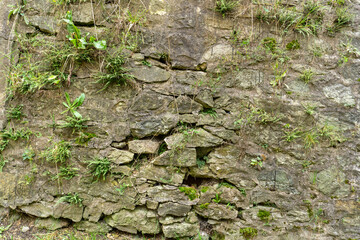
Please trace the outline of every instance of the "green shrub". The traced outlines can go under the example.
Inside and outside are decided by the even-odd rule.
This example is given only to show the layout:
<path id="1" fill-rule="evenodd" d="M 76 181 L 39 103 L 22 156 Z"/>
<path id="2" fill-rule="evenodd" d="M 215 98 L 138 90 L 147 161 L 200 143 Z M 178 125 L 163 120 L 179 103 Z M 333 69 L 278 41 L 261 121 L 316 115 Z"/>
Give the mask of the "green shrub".
<path id="1" fill-rule="evenodd" d="M 15 119 L 19 120 L 23 118 L 25 116 L 22 111 L 23 109 L 23 105 L 21 104 L 22 105 L 18 105 L 7 110 L 7 112 L 6 116 L 11 119 Z"/>
<path id="2" fill-rule="evenodd" d="M 217 3 L 216 4 L 215 11 L 216 11 L 220 13 L 225 17 L 225 15 L 233 10 L 238 4 L 238 2 L 234 0 L 219 0 L 215 2 Z"/>
<path id="3" fill-rule="evenodd" d="M 98 91 L 102 91 L 106 89 L 112 84 L 123 85 L 125 85 L 130 81 L 134 79 L 134 77 L 128 73 L 130 71 L 122 66 L 125 64 L 125 57 L 120 55 L 119 56 L 113 57 L 109 57 L 106 59 L 105 72 L 100 73 L 95 76 L 96 82 L 97 83 L 101 83 L 104 85 L 102 89 Z"/>
<path id="4" fill-rule="evenodd" d="M 77 206 L 81 207 L 83 206 L 82 201 L 83 203 L 83 199 L 77 194 L 79 193 L 68 193 L 67 195 L 63 196 L 58 200 L 57 204 L 62 202 L 66 202 L 71 204 L 74 205 L 79 205 Z"/>
<path id="5" fill-rule="evenodd" d="M 71 155 L 71 146 L 69 142 L 64 141 L 60 141 L 60 142 L 53 143 L 52 146 L 51 146 L 41 153 L 42 158 L 49 162 L 58 163 L 63 163 L 70 159 Z"/>
<path id="6" fill-rule="evenodd" d="M 87 167 L 95 180 L 95 182 L 99 181 L 99 179 L 105 180 L 106 176 L 110 171 L 112 167 L 111 168 L 111 163 L 107 158 L 103 158 L 95 157 L 94 159 L 87 161 L 88 166 Z"/>
<path id="7" fill-rule="evenodd" d="M 311 69 L 305 69 L 299 77 L 299 79 L 305 82 L 305 83 L 309 83 L 313 78 L 315 74 L 315 72 Z"/>

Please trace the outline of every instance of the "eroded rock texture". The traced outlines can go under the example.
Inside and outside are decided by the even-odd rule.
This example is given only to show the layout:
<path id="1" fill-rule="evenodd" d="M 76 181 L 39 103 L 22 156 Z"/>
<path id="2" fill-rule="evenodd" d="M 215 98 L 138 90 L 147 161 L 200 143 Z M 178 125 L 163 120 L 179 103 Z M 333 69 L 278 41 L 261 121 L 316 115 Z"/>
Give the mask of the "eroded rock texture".
<path id="1" fill-rule="evenodd" d="M 360 55 L 359 2 L 326 1 L 276 2 L 192 0 L 93 1 L 28 1 L 8 18 L 11 1 L 1 1 L 0 47 L 4 62 L 0 79 L 0 124 L 2 128 L 0 147 L 0 220 L 10 208 L 36 217 L 35 227 L 55 230 L 72 225 L 80 231 L 107 233 L 117 231 L 138 235 L 163 237 L 167 239 L 345 239 L 360 239 L 359 168 L 360 157 L 359 128 L 359 59 Z M 83 93 L 86 99 L 77 100 Z"/>

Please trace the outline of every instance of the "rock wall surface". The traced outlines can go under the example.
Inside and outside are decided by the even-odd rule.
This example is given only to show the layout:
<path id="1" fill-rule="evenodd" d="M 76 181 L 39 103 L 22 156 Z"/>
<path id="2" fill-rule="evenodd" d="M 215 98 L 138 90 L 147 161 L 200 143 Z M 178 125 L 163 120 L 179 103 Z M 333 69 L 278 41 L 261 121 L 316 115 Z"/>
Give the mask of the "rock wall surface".
<path id="1" fill-rule="evenodd" d="M 80 231 L 107 233 L 113 231 L 172 239 L 360 239 L 360 154 L 359 132 L 360 28 L 360 1 L 296 1 L 278 2 L 267 1 L 159 0 L 125 1 L 29 0 L 5 7 L 12 3 L 1 1 L 0 47 L 6 61 L 11 60 L 11 65 L 3 64 L 0 82 L 0 123 L 2 127 L 0 147 L 0 210 L 9 208 L 38 218 L 36 227 L 54 230 L 72 225 Z"/>

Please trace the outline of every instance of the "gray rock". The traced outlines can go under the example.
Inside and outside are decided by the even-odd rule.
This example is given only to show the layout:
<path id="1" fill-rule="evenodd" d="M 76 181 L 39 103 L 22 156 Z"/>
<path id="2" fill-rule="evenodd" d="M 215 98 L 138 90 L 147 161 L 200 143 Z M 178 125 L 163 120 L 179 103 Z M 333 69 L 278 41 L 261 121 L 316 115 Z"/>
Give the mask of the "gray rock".
<path id="1" fill-rule="evenodd" d="M 195 206 L 195 209 L 196 213 L 203 217 L 217 220 L 224 219 L 234 219 L 237 217 L 238 213 L 239 212 L 235 209 L 231 209 L 231 208 L 221 204 L 210 203 L 206 208 L 201 208 L 200 205 Z"/>
<path id="2" fill-rule="evenodd" d="M 142 67 L 134 68 L 131 71 L 131 73 L 137 80 L 142 81 L 147 83 L 162 82 L 167 81 L 171 76 L 170 72 L 164 70 L 160 68 L 154 66 L 150 68 L 145 66 L 140 66 Z"/>
<path id="3" fill-rule="evenodd" d="M 187 205 L 180 204 L 176 203 L 168 202 L 169 203 L 164 203 L 160 204 L 158 209 L 158 213 L 160 216 L 164 216 L 169 215 L 182 217 L 180 216 L 186 216 L 187 213 L 191 210 L 191 206 Z"/>
<path id="4" fill-rule="evenodd" d="M 156 210 L 158 207 L 159 203 L 155 201 L 149 200 L 147 200 L 146 203 L 146 207 L 149 209 Z"/>
<path id="5" fill-rule="evenodd" d="M 56 218 L 60 218 L 60 217 L 69 219 L 73 221 L 74 222 L 80 222 L 83 216 L 83 207 L 77 205 L 64 203 L 60 203 L 58 204 L 57 205 L 55 209 L 54 207 L 54 212 L 53 217 Z"/>
<path id="6" fill-rule="evenodd" d="M 198 234 L 200 228 L 198 223 L 191 224 L 191 223 L 182 222 L 180 223 L 175 223 L 168 225 L 164 225 L 162 226 L 162 230 L 166 238 L 171 238 L 188 237 L 192 237 Z"/>
<path id="7" fill-rule="evenodd" d="M 221 138 L 214 136 L 208 132 L 201 128 L 196 128 L 198 129 L 191 129 L 183 131 L 186 133 L 177 133 L 168 137 L 165 138 L 165 141 L 169 149 L 175 148 L 180 146 L 184 146 L 192 148 L 197 147 L 212 147 L 220 145 L 224 142 Z"/>
<path id="8" fill-rule="evenodd" d="M 128 141 L 129 151 L 130 151 L 134 153 L 141 154 L 154 154 L 157 152 L 160 145 L 160 142 L 153 140 L 134 140 L 129 142 Z"/>
<path id="9" fill-rule="evenodd" d="M 30 229 L 31 228 L 27 226 L 23 226 L 21 229 L 21 232 L 25 233 L 29 231 Z"/>
<path id="10" fill-rule="evenodd" d="M 231 87 L 245 89 L 251 89 L 260 84 L 264 81 L 264 75 L 261 71 L 249 69 L 243 69 L 245 70 L 236 71 L 234 75 L 235 75 L 235 77 L 227 81 L 226 84 L 227 87 Z"/>
<path id="11" fill-rule="evenodd" d="M 334 84 L 336 85 L 328 86 L 324 87 L 324 90 L 323 90 L 326 97 L 332 99 L 336 102 L 345 106 L 350 107 L 355 106 L 356 103 L 353 94 L 352 96 L 351 88 L 349 87 L 347 87 L 341 84 Z"/>
<path id="12" fill-rule="evenodd" d="M 187 167 L 196 166 L 196 149 L 194 148 L 186 148 L 182 149 L 178 149 L 180 150 L 175 149 L 168 151 L 165 152 L 153 160 L 153 164 L 156 165 L 170 166 Z"/>
<path id="13" fill-rule="evenodd" d="M 214 101 L 211 92 L 208 90 L 202 90 L 204 91 L 200 91 L 198 95 L 196 96 L 195 101 L 199 102 L 201 104 L 206 108 L 212 108 L 214 105 Z"/>
<path id="14" fill-rule="evenodd" d="M 52 203 L 42 202 L 38 202 L 40 203 L 35 203 L 25 206 L 18 207 L 22 210 L 22 211 L 28 214 L 39 217 L 44 218 L 45 218 L 49 217 L 53 215 L 53 205 Z"/>
<path id="15" fill-rule="evenodd" d="M 54 34 L 56 33 L 57 23 L 52 16 L 42 16 L 37 15 L 33 16 L 28 16 L 29 24 L 36 27 L 40 29 L 40 31 L 50 34 Z"/>
<path id="16" fill-rule="evenodd" d="M 346 197 L 350 193 L 350 189 L 349 185 L 345 183 L 346 176 L 345 175 L 340 169 L 334 166 L 319 172 L 316 176 L 316 186 L 317 184 L 319 190 L 326 195 L 331 196 L 342 197 Z"/>
<path id="17" fill-rule="evenodd" d="M 95 223 L 86 221 L 82 221 L 74 224 L 74 228 L 78 230 L 87 232 L 92 233 L 106 233 L 110 232 L 112 228 L 107 224 L 104 222 L 99 222 Z"/>
<path id="18" fill-rule="evenodd" d="M 204 126 L 203 128 L 208 131 L 212 134 L 223 139 L 227 141 L 229 140 L 233 143 L 235 143 L 239 141 L 239 137 L 234 131 L 225 129 L 224 127 L 220 127 Z"/>
<path id="19" fill-rule="evenodd" d="M 141 138 L 148 136 L 157 136 L 162 134 L 166 134 L 177 125 L 178 121 L 178 115 L 171 114 L 169 113 L 164 113 L 166 114 L 156 115 L 151 115 L 143 117 L 139 119 L 134 119 L 130 124 L 130 128 L 132 135 L 136 137 Z"/>
<path id="20" fill-rule="evenodd" d="M 47 218 L 45 219 L 36 219 L 35 223 L 35 227 L 40 229 L 44 229 L 52 231 L 55 230 L 66 227 L 69 225 L 69 221 L 63 219 Z"/>
<path id="21" fill-rule="evenodd" d="M 173 111 L 175 113 L 184 114 L 191 113 L 195 113 L 195 114 L 202 110 L 202 105 L 196 102 L 190 98 L 191 97 L 181 95 L 172 102 L 171 102 L 169 106 Z"/>
<path id="22" fill-rule="evenodd" d="M 172 185 L 179 185 L 182 183 L 185 176 L 185 173 L 180 172 L 175 169 L 171 167 L 161 167 L 150 164 L 140 169 L 140 176 L 147 179 L 156 181 L 162 183 L 164 183 Z"/>
<path id="23" fill-rule="evenodd" d="M 112 162 L 116 164 L 124 164 L 128 163 L 132 161 L 134 156 L 134 153 L 128 151 L 115 149 L 111 149 L 111 150 L 108 156 L 108 159 Z"/>
<path id="24" fill-rule="evenodd" d="M 138 230 L 144 234 L 156 234 L 160 232 L 160 227 L 157 222 L 156 215 L 154 211 L 139 207 L 132 211 L 126 210 L 122 210 L 110 216 L 105 217 L 105 222 L 111 226 L 120 230 L 134 234 L 136 234 Z"/>

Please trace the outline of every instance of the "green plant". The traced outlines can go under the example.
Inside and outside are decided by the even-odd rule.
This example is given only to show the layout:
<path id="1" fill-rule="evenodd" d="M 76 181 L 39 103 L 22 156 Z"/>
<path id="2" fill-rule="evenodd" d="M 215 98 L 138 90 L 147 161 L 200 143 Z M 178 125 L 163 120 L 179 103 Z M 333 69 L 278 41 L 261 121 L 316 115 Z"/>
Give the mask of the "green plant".
<path id="1" fill-rule="evenodd" d="M 284 131 L 285 135 L 283 138 L 288 142 L 291 142 L 296 139 L 301 137 L 302 131 L 301 131 L 296 128 L 295 129 L 288 131 Z"/>
<path id="2" fill-rule="evenodd" d="M 327 124 L 329 123 L 325 123 L 323 126 L 319 127 L 318 128 L 318 133 L 319 137 L 321 137 L 329 141 L 330 142 L 330 146 L 334 146 L 338 143 L 341 143 L 347 140 L 346 139 L 341 133 L 341 131 L 338 126 Z"/>
<path id="3" fill-rule="evenodd" d="M 199 206 L 201 210 L 202 209 L 207 209 L 210 203 L 204 203 Z"/>
<path id="4" fill-rule="evenodd" d="M 259 209 L 258 214 L 257 212 L 257 216 L 261 219 L 259 220 L 269 222 L 270 220 L 271 213 L 270 212 L 265 210 Z"/>
<path id="5" fill-rule="evenodd" d="M 220 203 L 221 201 L 221 197 L 220 197 L 222 193 L 220 192 L 221 193 L 216 193 L 215 196 L 216 197 L 211 200 L 216 203 Z"/>
<path id="6" fill-rule="evenodd" d="M 12 224 L 7 225 L 9 226 L 3 227 L 1 225 L 0 230 L 0 238 L 2 234 L 2 233 L 9 230 L 12 225 Z"/>
<path id="7" fill-rule="evenodd" d="M 313 147 L 317 142 L 318 144 L 318 132 L 314 130 L 312 130 L 305 132 L 303 135 L 303 139 L 304 147 L 305 149 L 309 149 Z"/>
<path id="8" fill-rule="evenodd" d="M 216 116 L 218 116 L 216 111 L 212 108 L 205 108 L 207 109 L 202 109 L 204 110 L 200 111 L 200 114 L 207 115 L 209 115 L 215 119 L 218 117 Z"/>
<path id="9" fill-rule="evenodd" d="M 8 161 L 5 159 L 4 158 L 1 154 L 0 157 L 0 171 L 1 173 L 5 165 Z"/>
<path id="10" fill-rule="evenodd" d="M 281 84 L 282 80 L 284 80 L 286 76 L 287 72 L 287 70 L 282 69 L 282 67 L 280 66 L 278 61 L 276 61 L 275 65 L 273 67 L 274 75 L 274 79 L 270 81 L 270 85 L 273 87 L 282 85 Z"/>
<path id="11" fill-rule="evenodd" d="M 160 155 L 165 152 L 167 151 L 167 146 L 166 142 L 165 142 L 161 143 L 161 144 L 158 150 L 158 155 Z"/>
<path id="12" fill-rule="evenodd" d="M 240 191 L 243 196 L 244 196 L 248 195 L 246 193 L 246 189 L 242 188 L 237 189 Z"/>
<path id="13" fill-rule="evenodd" d="M 273 52 L 275 51 L 277 47 L 277 43 L 275 39 L 273 38 L 268 37 L 263 39 L 262 39 L 261 43 L 265 48 L 265 49 L 270 51 Z"/>
<path id="14" fill-rule="evenodd" d="M 248 240 L 249 239 L 251 239 L 257 236 L 258 233 L 257 229 L 251 228 L 252 227 L 248 227 L 244 228 L 240 228 L 239 233 L 240 231 L 240 233 L 244 238 Z"/>
<path id="15" fill-rule="evenodd" d="M 305 108 L 305 113 L 309 115 L 313 115 L 315 114 L 315 110 L 317 107 L 313 105 L 307 104 L 302 106 Z"/>
<path id="16" fill-rule="evenodd" d="M 287 44 L 286 47 L 287 50 L 293 50 L 300 49 L 300 44 L 297 39 L 296 39 L 292 41 Z"/>
<path id="17" fill-rule="evenodd" d="M 251 159 L 250 165 L 254 167 L 262 168 L 261 167 L 263 166 L 263 162 L 261 158 L 259 156 L 256 158 Z"/>
<path id="18" fill-rule="evenodd" d="M 309 83 L 313 78 L 315 74 L 315 72 L 311 69 L 305 69 L 299 77 L 299 79 L 305 82 L 305 83 Z"/>
<path id="19" fill-rule="evenodd" d="M 347 8 L 343 7 L 341 8 L 337 8 L 336 13 L 336 17 L 332 24 L 327 27 L 328 34 L 331 36 L 334 36 L 336 32 L 340 31 L 341 29 L 342 28 L 349 24 L 353 21 L 353 15 L 349 13 Z"/>
<path id="20" fill-rule="evenodd" d="M 79 135 L 78 136 L 75 140 L 76 143 L 79 144 L 83 144 L 87 145 L 87 144 L 92 138 L 96 137 L 96 134 L 87 132 L 79 131 Z"/>
<path id="21" fill-rule="evenodd" d="M 150 67 L 152 66 L 151 63 L 146 60 L 143 60 L 142 63 L 144 65 Z"/>
<path id="22" fill-rule="evenodd" d="M 126 61 L 124 56 L 120 55 L 119 55 L 115 57 L 109 57 L 106 59 L 105 72 L 100 73 L 95 76 L 96 80 L 97 80 L 96 83 L 101 83 L 104 85 L 102 89 L 98 92 L 105 90 L 106 89 L 112 84 L 122 85 L 126 85 L 129 81 L 133 80 L 134 78 L 130 73 L 129 75 L 129 70 L 123 67 Z"/>
<path id="23" fill-rule="evenodd" d="M 71 155 L 71 146 L 69 142 L 64 141 L 60 141 L 58 142 L 54 142 L 51 146 L 41 153 L 42 158 L 49 162 L 58 163 L 58 162 L 63 163 L 70 159 Z"/>
<path id="24" fill-rule="evenodd" d="M 35 154 L 34 150 L 30 147 L 31 148 L 26 148 L 22 156 L 23 157 L 23 161 L 24 160 L 32 161 L 35 156 Z"/>
<path id="25" fill-rule="evenodd" d="M 191 201 L 197 198 L 198 196 L 196 189 L 191 187 L 179 187 L 180 192 L 183 192 Z"/>
<path id="26" fill-rule="evenodd" d="M 198 158 L 196 159 L 196 163 L 198 167 L 199 168 L 203 168 L 205 166 L 207 161 L 208 161 L 208 157 L 206 156 L 201 157 L 203 158 Z"/>
<path id="27" fill-rule="evenodd" d="M 72 134 L 73 133 L 74 135 L 75 131 L 79 131 L 88 127 L 88 126 L 84 124 L 84 123 L 88 121 L 90 119 L 84 119 L 81 117 L 77 117 L 67 116 L 65 121 L 61 124 L 60 123 L 59 128 L 72 128 L 73 130 Z M 84 136 L 82 135 L 86 141 L 87 138 L 88 140 L 88 136 Z"/>
<path id="28" fill-rule="evenodd" d="M 110 171 L 112 167 L 111 166 L 111 162 L 106 158 L 102 158 L 96 157 L 91 160 L 87 161 L 88 166 L 87 167 L 94 178 L 96 179 L 95 182 L 99 181 L 99 179 L 105 180 L 106 176 Z"/>
<path id="29" fill-rule="evenodd" d="M 209 187 L 207 186 L 203 186 L 200 191 L 203 193 L 206 193 L 209 189 Z"/>
<path id="30" fill-rule="evenodd" d="M 69 180 L 76 176 L 78 176 L 78 173 L 79 169 L 71 166 L 61 166 L 59 170 L 59 172 L 53 179 L 53 180 L 58 179 L 64 179 Z"/>
<path id="31" fill-rule="evenodd" d="M 96 41 L 96 38 L 92 36 L 90 37 L 89 42 L 87 42 L 86 37 L 82 36 L 81 35 L 81 31 L 77 28 L 73 22 L 72 17 L 72 13 L 73 12 L 69 11 L 66 14 L 64 19 L 62 19 L 62 20 L 67 23 L 67 28 L 69 35 L 66 36 L 71 43 L 72 43 L 75 48 L 80 49 L 86 49 L 87 46 L 92 46 L 100 50 L 105 50 L 106 48 L 106 41 L 104 40 Z"/>
<path id="32" fill-rule="evenodd" d="M 117 189 L 116 187 L 116 191 L 118 191 L 120 195 L 123 195 L 125 190 L 132 185 L 124 183 L 122 185 L 121 183 Z"/>
<path id="33" fill-rule="evenodd" d="M 216 11 L 222 14 L 223 17 L 225 17 L 225 15 L 233 10 L 238 4 L 238 2 L 234 0 L 218 0 L 217 2 L 216 0 L 216 4 L 215 11 Z"/>
<path id="34" fill-rule="evenodd" d="M 314 46 L 310 47 L 309 51 L 311 52 L 314 57 L 323 57 L 321 56 L 325 53 L 325 49 L 322 47 L 318 45 L 312 45 Z"/>
<path id="35" fill-rule="evenodd" d="M 23 110 L 23 106 L 22 104 L 11 108 L 6 111 L 7 112 L 6 116 L 11 119 L 15 119 L 19 120 L 23 118 L 25 116 L 22 111 Z"/>
<path id="36" fill-rule="evenodd" d="M 10 5 L 8 6 L 12 9 L 9 12 L 8 17 L 8 21 L 10 20 L 13 15 L 18 16 L 22 16 L 24 18 L 24 22 L 28 25 L 29 23 L 28 19 L 25 15 L 24 13 L 24 9 L 27 3 L 27 0 L 21 0 L 19 4 L 18 2 L 17 5 Z"/>
<path id="37" fill-rule="evenodd" d="M 83 199 L 77 194 L 79 193 L 69 193 L 65 195 L 58 199 L 57 204 L 62 202 L 66 202 L 71 204 L 74 205 L 79 205 L 77 206 L 81 207 L 83 206 L 82 201 L 83 203 Z"/>
<path id="38" fill-rule="evenodd" d="M 72 102 L 71 101 L 68 93 L 66 91 L 65 94 L 66 102 L 63 102 L 63 104 L 67 109 L 60 114 L 63 114 L 67 112 L 69 112 L 76 118 L 82 118 L 82 116 L 77 110 L 77 108 L 81 106 L 83 103 L 85 99 L 85 94 L 83 93 L 77 98 Z"/>

